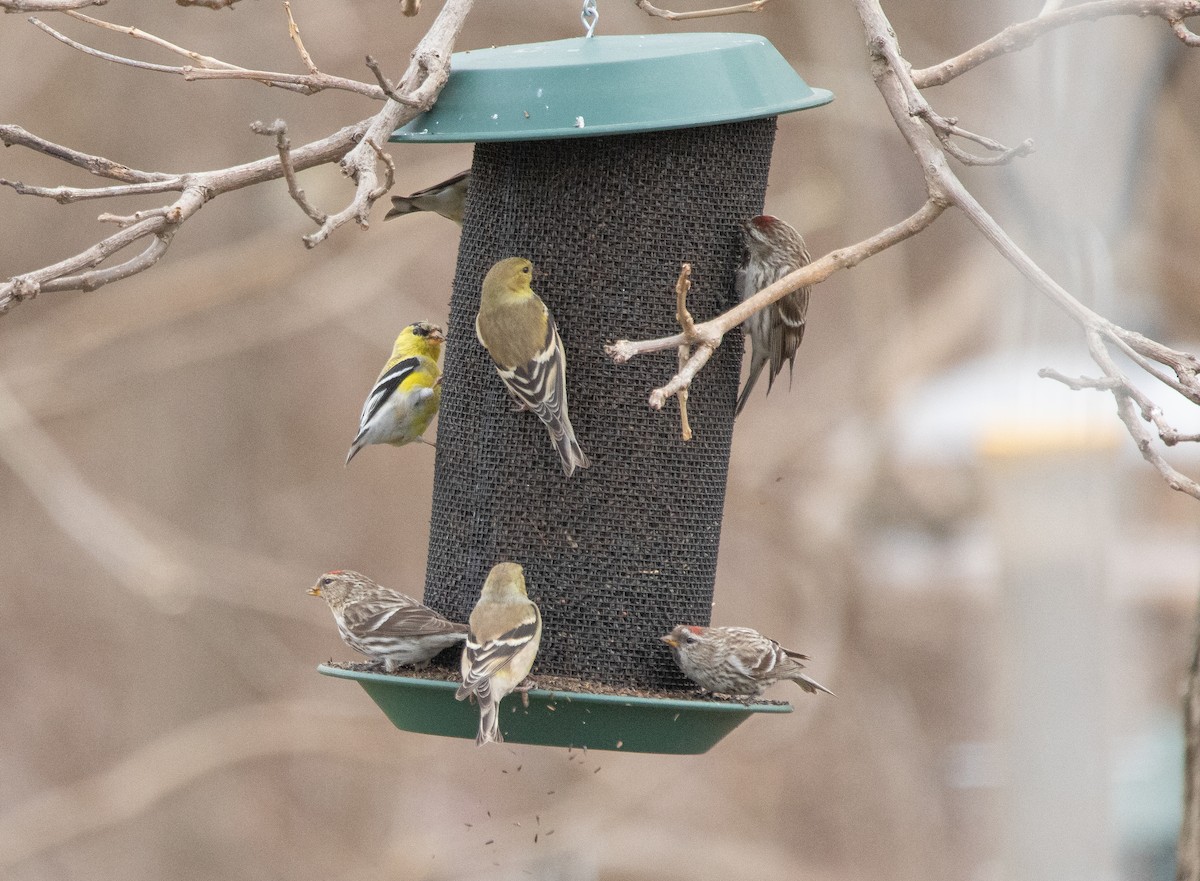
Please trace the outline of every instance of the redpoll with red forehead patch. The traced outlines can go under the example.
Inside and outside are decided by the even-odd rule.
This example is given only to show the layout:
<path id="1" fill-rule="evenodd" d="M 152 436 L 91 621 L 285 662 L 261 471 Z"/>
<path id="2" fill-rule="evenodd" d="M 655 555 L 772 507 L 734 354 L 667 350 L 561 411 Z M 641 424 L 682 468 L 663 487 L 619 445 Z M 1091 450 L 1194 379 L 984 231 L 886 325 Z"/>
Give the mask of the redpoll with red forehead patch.
<path id="1" fill-rule="evenodd" d="M 759 697 L 769 686 L 782 679 L 793 680 L 807 692 L 833 693 L 803 673 L 804 666 L 800 661 L 809 659 L 806 655 L 790 651 L 749 627 L 704 627 L 678 624 L 670 634 L 660 637 L 671 648 L 675 659 L 682 672 L 705 691 L 741 697 Z"/>
<path id="2" fill-rule="evenodd" d="M 307 593 L 326 599 L 344 642 L 354 650 L 383 663 L 388 673 L 403 665 L 422 665 L 441 651 L 466 639 L 467 626 L 450 621 L 419 602 L 401 593 L 381 586 L 362 574 L 347 570 L 335 570 L 322 576 Z"/>
<path id="3" fill-rule="evenodd" d="M 751 365 L 748 377 L 737 404 L 737 414 L 742 411 L 763 368 L 769 363 L 768 394 L 786 359 L 791 377 L 797 350 L 803 338 L 811 288 L 805 286 L 783 297 L 748 318 L 743 325 L 751 340 Z M 736 284 L 739 297 L 743 302 L 787 274 L 809 263 L 811 259 L 802 236 L 786 222 L 771 215 L 759 215 L 748 220 L 743 227 L 744 258 L 737 274 Z"/>

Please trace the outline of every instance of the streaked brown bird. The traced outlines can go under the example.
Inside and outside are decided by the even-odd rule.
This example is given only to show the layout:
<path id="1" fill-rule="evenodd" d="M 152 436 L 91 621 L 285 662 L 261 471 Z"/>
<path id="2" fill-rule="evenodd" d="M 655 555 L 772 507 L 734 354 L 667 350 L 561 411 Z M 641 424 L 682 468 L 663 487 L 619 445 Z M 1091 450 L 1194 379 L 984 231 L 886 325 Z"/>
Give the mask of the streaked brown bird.
<path id="1" fill-rule="evenodd" d="M 355 651 L 382 662 L 387 672 L 392 673 L 400 666 L 423 665 L 441 651 L 466 639 L 468 626 L 450 621 L 423 604 L 401 593 L 381 586 L 366 576 L 351 570 L 334 570 L 322 576 L 308 593 L 326 600 L 344 642 Z"/>
<path id="2" fill-rule="evenodd" d="M 751 340 L 751 363 L 749 375 L 738 399 L 736 413 L 741 413 L 762 370 L 769 362 L 768 394 L 785 361 L 789 363 L 789 379 L 793 372 L 796 353 L 804 336 L 811 286 L 805 286 L 787 295 L 748 318 L 743 325 Z M 737 288 L 740 299 L 744 301 L 785 275 L 811 262 L 803 237 L 788 223 L 771 215 L 759 215 L 748 220 L 743 226 L 744 257 L 737 274 Z"/>
<path id="3" fill-rule="evenodd" d="M 805 655 L 785 649 L 779 644 L 751 628 L 739 627 L 709 627 L 678 625 L 670 633 L 659 638 L 669 646 L 681 671 L 705 691 L 738 697 L 757 698 L 771 685 L 782 679 L 793 680 L 807 692 L 832 692 L 803 673 Z"/>

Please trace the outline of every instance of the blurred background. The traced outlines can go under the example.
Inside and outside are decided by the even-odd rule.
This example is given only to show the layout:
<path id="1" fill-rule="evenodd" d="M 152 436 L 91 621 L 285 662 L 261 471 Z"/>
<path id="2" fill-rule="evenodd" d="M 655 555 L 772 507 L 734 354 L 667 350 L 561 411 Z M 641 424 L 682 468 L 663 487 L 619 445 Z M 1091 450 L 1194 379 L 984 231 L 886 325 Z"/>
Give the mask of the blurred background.
<path id="1" fill-rule="evenodd" d="M 372 447 L 342 468 L 363 399 L 399 327 L 417 319 L 445 321 L 458 229 L 434 215 L 345 229 L 311 252 L 299 240 L 311 227 L 279 182 L 223 196 L 189 222 L 157 268 L 94 293 L 46 294 L 0 320 L 0 730 L 0 876 L 17 881 L 52 879 L 605 879 L 1171 879 L 1183 758 L 1178 707 L 1200 587 L 1199 503 L 1170 490 L 1138 456 L 1109 398 L 1036 378 L 1039 366 L 1094 375 L 1081 334 L 952 212 L 928 231 L 816 289 L 793 386 L 751 401 L 735 435 L 713 620 L 754 626 L 813 657 L 810 671 L 840 697 L 812 699 L 784 682 L 769 694 L 795 702 L 793 716 L 753 719 L 703 757 L 657 757 L 508 746 L 489 748 L 395 731 L 355 685 L 316 675 L 319 661 L 357 659 L 340 642 L 325 605 L 303 593 L 323 570 L 352 567 L 409 593 L 423 584 L 433 450 Z M 1038 152 L 1007 167 L 963 170 L 966 182 L 1027 251 L 1083 301 L 1119 323 L 1194 352 L 1200 339 L 1200 62 L 1157 20 L 1125 19 L 1077 26 L 925 94 L 939 111 L 1010 145 L 1032 136 Z M 248 83 L 199 82 L 111 65 L 57 44 L 16 15 L 0 18 L 0 117 L 53 141 L 150 171 L 211 170 L 273 153 L 249 122 L 285 118 L 297 146 L 376 111 L 374 102 L 337 92 L 305 97 Z M 600 0 L 599 34 L 736 29 L 766 34 L 808 82 L 835 91 L 833 105 L 781 118 L 767 208 L 803 229 L 814 256 L 860 239 L 910 214 L 923 200 L 922 178 L 870 79 L 861 28 L 850 5 L 776 0 L 759 14 L 670 24 L 616 0 Z M 246 67 L 301 71 L 278 3 L 247 0 L 224 12 L 113 0 L 96 14 Z M 367 80 L 366 53 L 396 77 L 440 4 L 403 19 L 395 2 L 292 3 L 307 45 L 321 70 Z M 0 190 L 0 278 L 69 256 L 112 230 L 95 216 L 154 207 L 154 200 L 60 205 Z M 885 3 L 909 61 L 930 66 L 1041 10 L 1040 2 Z M 579 36 L 578 2 L 477 4 L 458 48 Z M 470 145 L 391 147 L 402 194 L 468 167 Z M 97 183 L 85 173 L 19 147 L 0 155 L 0 176 L 44 185 Z M 56 28 L 114 52 L 175 64 L 153 47 L 50 15 Z M 300 176 L 312 201 L 329 211 L 344 205 L 352 190 L 333 168 Z M 1179 429 L 1197 431 L 1197 413 L 1154 390 Z M 1200 461 L 1178 447 L 1173 461 L 1196 475 Z"/>

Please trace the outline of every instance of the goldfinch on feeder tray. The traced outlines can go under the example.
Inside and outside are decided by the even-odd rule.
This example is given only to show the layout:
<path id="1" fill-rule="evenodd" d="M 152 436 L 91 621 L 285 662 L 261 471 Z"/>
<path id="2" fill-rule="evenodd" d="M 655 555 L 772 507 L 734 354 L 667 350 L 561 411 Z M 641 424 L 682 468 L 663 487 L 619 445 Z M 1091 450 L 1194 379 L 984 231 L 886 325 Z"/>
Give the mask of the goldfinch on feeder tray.
<path id="1" fill-rule="evenodd" d="M 480 306 L 476 321 L 477 337 L 490 354 L 502 381 L 522 409 L 531 410 L 546 426 L 560 458 L 564 474 L 569 478 L 577 468 L 588 468 L 591 463 L 580 447 L 569 419 L 566 386 L 566 360 L 564 348 L 554 320 L 546 306 L 531 288 L 532 264 L 527 258 L 511 257 L 495 263 L 484 278 Z"/>
<path id="2" fill-rule="evenodd" d="M 528 598 L 523 570 L 520 564 L 506 562 L 495 565 L 489 573 L 469 620 L 469 630 L 461 661 L 463 683 L 456 693 L 457 701 L 474 694 L 481 713 L 476 745 L 504 741 L 499 726 L 499 707 L 502 699 L 516 689 L 529 673 L 539 647 L 542 630 L 542 620 L 538 606 Z"/>
<path id="3" fill-rule="evenodd" d="M 440 371 L 438 359 L 445 336 L 440 327 L 426 322 L 418 322 L 405 328 L 396 339 L 391 356 L 377 379 L 362 408 L 358 433 L 351 444 L 346 460 L 346 464 L 366 445 L 383 443 L 400 446 L 416 441 L 433 444 L 421 437 L 438 411 L 441 396 Z"/>

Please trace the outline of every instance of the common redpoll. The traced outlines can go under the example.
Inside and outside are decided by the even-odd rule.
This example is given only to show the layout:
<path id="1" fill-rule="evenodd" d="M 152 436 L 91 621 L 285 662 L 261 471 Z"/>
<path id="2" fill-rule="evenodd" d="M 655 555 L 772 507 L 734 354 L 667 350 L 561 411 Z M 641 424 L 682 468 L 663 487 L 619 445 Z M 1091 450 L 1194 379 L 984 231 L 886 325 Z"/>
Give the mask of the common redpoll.
<path id="1" fill-rule="evenodd" d="M 449 179 L 406 196 L 392 196 L 392 207 L 385 216 L 385 220 L 417 212 L 432 212 L 444 217 L 460 225 L 462 224 L 466 197 L 470 179 L 470 170 L 460 173 Z"/>
<path id="2" fill-rule="evenodd" d="M 764 366 L 769 362 L 768 394 L 785 360 L 789 362 L 789 377 L 793 370 L 796 353 L 804 334 L 811 287 L 805 286 L 787 295 L 748 318 L 743 325 L 751 340 L 751 366 L 747 380 L 738 400 L 736 413 L 741 413 Z M 809 263 L 811 259 L 802 236 L 789 223 L 770 215 L 760 215 L 750 219 L 743 225 L 744 257 L 737 274 L 737 288 L 740 299 L 744 301 L 785 275 Z"/>
<path id="3" fill-rule="evenodd" d="M 456 699 L 463 700 L 474 694 L 481 713 L 476 745 L 504 741 L 499 726 L 499 707 L 502 699 L 516 689 L 530 672 L 539 646 L 542 630 L 542 621 L 539 609 L 527 596 L 523 569 L 519 564 L 507 562 L 493 566 L 469 619 L 470 629 L 461 659 L 462 685 L 456 692 Z"/>
<path id="4" fill-rule="evenodd" d="M 323 575 L 307 593 L 326 599 L 344 642 L 353 649 L 375 660 L 381 660 L 389 674 L 401 665 L 422 665 L 441 651 L 466 639 L 468 626 L 450 621 L 421 603 L 401 593 L 381 586 L 362 574 L 347 570 L 336 570 Z"/>
<path id="5" fill-rule="evenodd" d="M 439 409 L 441 389 L 438 359 L 445 336 L 440 327 L 426 322 L 417 322 L 405 328 L 396 339 L 391 355 L 375 382 L 361 410 L 359 430 L 348 451 L 345 465 L 365 446 L 372 444 L 387 444 L 399 446 L 418 441 L 433 445 L 422 436 Z"/>
<path id="6" fill-rule="evenodd" d="M 568 415 L 565 350 L 553 318 L 544 303 L 531 288 L 532 264 L 527 259 L 512 257 L 497 262 L 488 272 L 483 282 L 480 307 L 476 321 L 477 336 L 492 358 L 502 381 L 522 409 L 531 410 L 545 425 L 559 456 L 564 474 L 569 478 L 577 468 L 587 468 L 591 464 L 578 443 Z"/>
<path id="7" fill-rule="evenodd" d="M 757 698 L 771 685 L 782 679 L 793 680 L 807 692 L 833 693 L 803 673 L 804 665 L 799 662 L 809 658 L 805 655 L 790 651 L 750 627 L 709 627 L 679 625 L 669 634 L 660 638 L 668 644 L 681 671 L 705 691 L 735 696 Z"/>

